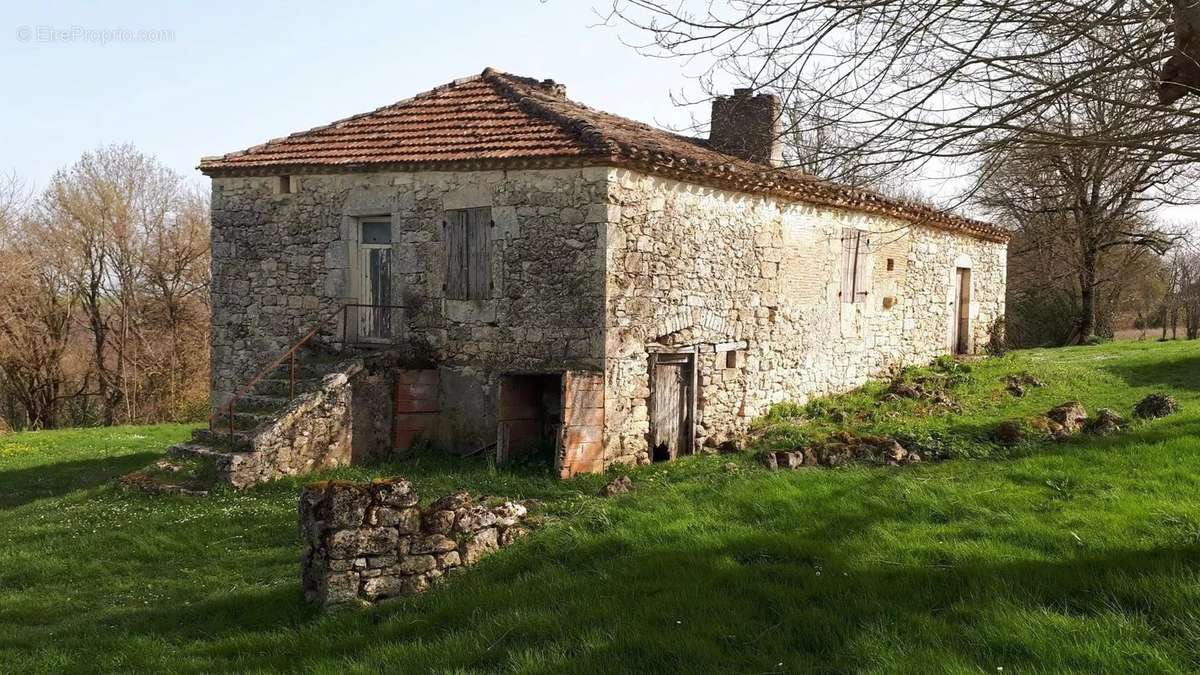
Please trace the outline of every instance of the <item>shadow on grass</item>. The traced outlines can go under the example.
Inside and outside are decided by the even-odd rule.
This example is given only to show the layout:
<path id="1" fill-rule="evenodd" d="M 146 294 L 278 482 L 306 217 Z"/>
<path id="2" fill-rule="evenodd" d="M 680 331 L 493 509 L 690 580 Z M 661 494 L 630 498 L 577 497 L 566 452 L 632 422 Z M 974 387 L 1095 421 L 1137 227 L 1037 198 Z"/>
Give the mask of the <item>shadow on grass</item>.
<path id="1" fill-rule="evenodd" d="M 298 583 L 245 589 L 185 605 L 133 608 L 105 618 L 127 636 L 181 644 L 183 660 L 204 669 L 222 663 L 241 670 L 354 666 L 365 671 L 521 670 L 521 659 L 534 659 L 537 672 L 604 672 L 619 667 L 631 672 L 775 672 L 783 662 L 788 672 L 844 672 L 882 663 L 878 643 L 938 649 L 981 668 L 998 658 L 1011 667 L 1037 668 L 1045 656 L 1002 633 L 1012 627 L 996 617 L 1032 616 L 1048 645 L 1083 642 L 1070 666 L 1095 670 L 1130 666 L 1101 661 L 1112 656 L 1089 650 L 1086 636 L 1065 640 L 1049 616 L 1124 615 L 1148 626 L 1154 650 L 1189 643 L 1189 623 L 1177 620 L 1188 596 L 1147 592 L 1200 574 L 1200 547 L 1190 544 L 1144 550 L 1129 548 L 1089 553 L 1084 547 L 1064 561 L 998 560 L 984 556 L 944 559 L 931 552 L 902 561 L 878 560 L 860 547 L 864 532 L 900 530 L 927 517 L 905 504 L 876 501 L 839 510 L 858 493 L 881 490 L 891 474 L 882 473 L 827 495 L 830 511 L 815 519 L 810 504 L 795 504 L 783 494 L 741 494 L 720 506 L 727 519 L 720 525 L 670 526 L 670 509 L 653 509 L 648 517 L 664 524 L 651 538 L 637 536 L 648 515 L 635 509 L 621 511 L 614 521 L 578 522 L 545 530 L 530 540 L 492 556 L 470 572 L 424 596 L 396 600 L 373 609 L 323 615 L 303 601 Z M 702 495 L 679 494 L 682 502 Z"/>
<path id="2" fill-rule="evenodd" d="M 41 464 L 13 470 L 0 470 L 0 509 L 11 509 L 39 499 L 61 496 L 73 491 L 95 487 L 106 483 L 124 474 L 145 466 L 162 454 L 154 452 L 140 452 L 131 454 L 65 462 Z"/>
<path id="3" fill-rule="evenodd" d="M 365 612 L 351 611 L 310 622 L 295 608 L 295 592 L 266 591 L 172 613 L 155 611 L 153 625 L 185 627 L 196 615 L 215 612 L 244 629 L 238 635 L 197 646 L 213 662 L 236 657 L 237 668 L 272 669 L 284 664 L 391 663 L 409 663 L 413 669 L 498 669 L 511 666 L 513 655 L 534 650 L 559 659 L 546 667 L 577 672 L 611 672 L 617 664 L 634 671 L 770 672 L 776 663 L 786 662 L 789 671 L 849 671 L 868 664 L 875 657 L 867 633 L 893 633 L 897 643 L 908 643 L 918 631 L 920 644 L 937 643 L 954 654 L 1033 668 L 1046 654 L 1007 652 L 1010 642 L 988 632 L 987 618 L 1017 609 L 1036 615 L 1079 615 L 1126 614 L 1148 624 L 1158 640 L 1184 644 L 1190 637 L 1176 617 L 1181 608 L 1147 593 L 1137 580 L 1153 586 L 1200 572 L 1196 546 L 1149 550 L 1128 549 L 1058 562 L 977 560 L 923 565 L 898 565 L 842 558 L 832 550 L 837 541 L 764 532 L 698 548 L 669 543 L 636 552 L 602 541 L 550 558 L 535 549 L 497 559 L 450 586 L 423 597 L 402 600 Z M 251 625 L 254 616 L 236 608 L 272 606 L 281 615 L 265 624 Z M 1083 650 L 1075 666 L 1101 668 L 1112 665 Z M 864 525 L 835 518 L 831 530 Z M 268 630 L 297 622 L 297 633 Z M 1050 633 L 1048 644 L 1063 639 Z"/>
<path id="4" fill-rule="evenodd" d="M 1169 360 L 1163 359 L 1146 362 L 1134 360 L 1114 360 L 1105 364 L 1102 368 L 1121 378 L 1131 387 L 1152 387 L 1188 391 L 1200 391 L 1200 353 L 1194 356 L 1183 356 Z M 1196 343 L 1197 351 L 1200 352 L 1200 343 Z"/>

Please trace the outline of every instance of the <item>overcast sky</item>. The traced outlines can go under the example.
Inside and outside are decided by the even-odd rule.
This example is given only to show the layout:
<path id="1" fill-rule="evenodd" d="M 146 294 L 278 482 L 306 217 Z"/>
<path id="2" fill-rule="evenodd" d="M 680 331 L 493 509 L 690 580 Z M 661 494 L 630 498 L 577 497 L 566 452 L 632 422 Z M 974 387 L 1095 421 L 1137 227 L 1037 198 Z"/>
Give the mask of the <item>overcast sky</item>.
<path id="1" fill-rule="evenodd" d="M 691 79 L 705 64 L 646 58 L 622 42 L 640 37 L 605 26 L 593 8 L 605 6 L 607 0 L 378 1 L 312 2 L 305 0 L 234 2 L 26 2 L 0 7 L 0 59 L 8 86 L 0 112 L 0 172 L 15 171 L 40 189 L 55 170 L 72 164 L 82 151 L 104 144 L 129 142 L 198 182 L 206 180 L 194 169 L 201 156 L 226 153 L 391 103 L 490 66 L 509 72 L 564 83 L 571 98 L 597 108 L 661 126 L 686 128 L 694 115 L 706 121 L 708 108 L 676 108 L 670 94 L 698 91 Z M 1178 220 L 1200 210 L 1173 209 L 1167 216 Z"/>

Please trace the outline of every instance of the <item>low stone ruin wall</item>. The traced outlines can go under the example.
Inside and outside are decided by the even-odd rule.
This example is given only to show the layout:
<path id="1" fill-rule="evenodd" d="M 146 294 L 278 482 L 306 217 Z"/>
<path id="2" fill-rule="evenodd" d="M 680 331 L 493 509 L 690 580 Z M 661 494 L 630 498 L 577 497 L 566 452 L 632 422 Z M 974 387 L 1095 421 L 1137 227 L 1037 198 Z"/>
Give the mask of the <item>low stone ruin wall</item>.
<path id="1" fill-rule="evenodd" d="M 467 492 L 455 492 L 421 509 L 418 496 L 406 479 L 397 477 L 364 484 L 341 481 L 327 481 L 305 486 L 300 498 L 299 513 L 303 543 L 302 570 L 303 587 L 307 600 L 327 605 L 376 600 L 424 591 L 432 584 L 478 561 L 482 556 L 512 542 L 527 532 L 520 524 L 527 512 L 524 506 L 509 501 L 493 507 L 477 504 Z"/>

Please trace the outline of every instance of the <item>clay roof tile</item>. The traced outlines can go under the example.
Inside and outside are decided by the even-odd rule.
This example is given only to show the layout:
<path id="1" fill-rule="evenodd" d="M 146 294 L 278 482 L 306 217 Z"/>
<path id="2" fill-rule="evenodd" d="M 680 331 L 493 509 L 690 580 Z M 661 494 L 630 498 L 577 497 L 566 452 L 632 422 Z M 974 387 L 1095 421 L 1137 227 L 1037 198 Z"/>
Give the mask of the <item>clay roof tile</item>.
<path id="1" fill-rule="evenodd" d="M 779 197 L 784 199 L 886 215 L 929 226 L 960 231 L 992 241 L 1007 241 L 1009 232 L 991 224 L 961 217 L 929 206 L 889 198 L 878 193 L 828 182 L 797 170 L 756 164 L 712 150 L 705 140 L 681 135 L 594 109 L 567 99 L 561 86 L 550 80 L 540 80 L 508 74 L 488 67 L 479 75 L 462 78 L 398 102 L 232 153 L 202 159 L 199 168 L 208 175 L 221 175 L 377 168 L 382 169 L 427 168 L 445 163 L 482 163 L 554 159 L 633 168 L 682 180 Z"/>

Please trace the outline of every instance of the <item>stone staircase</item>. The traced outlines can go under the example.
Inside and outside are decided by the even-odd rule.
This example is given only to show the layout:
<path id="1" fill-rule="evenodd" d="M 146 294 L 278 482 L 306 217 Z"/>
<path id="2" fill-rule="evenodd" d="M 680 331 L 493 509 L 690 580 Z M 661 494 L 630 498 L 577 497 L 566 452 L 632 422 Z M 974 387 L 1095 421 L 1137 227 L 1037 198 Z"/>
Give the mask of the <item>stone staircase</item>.
<path id="1" fill-rule="evenodd" d="M 195 430 L 190 441 L 168 448 L 168 457 L 183 462 L 198 461 L 212 464 L 218 482 L 240 488 L 282 476 L 299 474 L 349 463 L 349 381 L 363 366 L 362 354 L 351 351 L 339 351 L 317 342 L 308 342 L 296 352 L 295 396 L 291 396 L 290 369 L 286 362 L 260 380 L 251 391 L 237 400 L 231 417 L 226 410 L 218 410 L 211 419 L 209 428 Z"/>

